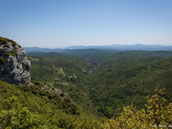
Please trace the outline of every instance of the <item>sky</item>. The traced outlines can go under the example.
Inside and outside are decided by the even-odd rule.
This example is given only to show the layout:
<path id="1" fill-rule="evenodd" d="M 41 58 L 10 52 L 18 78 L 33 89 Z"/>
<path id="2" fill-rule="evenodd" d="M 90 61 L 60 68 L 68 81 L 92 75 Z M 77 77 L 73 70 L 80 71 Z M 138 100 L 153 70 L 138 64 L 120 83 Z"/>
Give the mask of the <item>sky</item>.
<path id="1" fill-rule="evenodd" d="M 24 47 L 40 47 L 57 48 L 61 48 L 69 46 L 75 46 L 80 45 L 84 46 L 95 45 L 128 44 L 151 44 L 172 45 L 172 0 L 0 0 L 0 36 L 6 37 L 14 40 Z"/>

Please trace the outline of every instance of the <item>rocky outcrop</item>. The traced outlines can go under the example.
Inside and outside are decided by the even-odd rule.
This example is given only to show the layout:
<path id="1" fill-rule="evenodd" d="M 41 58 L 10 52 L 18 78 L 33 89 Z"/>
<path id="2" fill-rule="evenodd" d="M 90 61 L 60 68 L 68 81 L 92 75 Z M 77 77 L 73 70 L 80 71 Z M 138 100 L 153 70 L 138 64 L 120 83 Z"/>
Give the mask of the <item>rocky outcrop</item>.
<path id="1" fill-rule="evenodd" d="M 23 84 L 24 85 L 29 85 L 30 83 L 31 76 L 30 74 L 30 70 L 31 64 L 26 55 L 26 53 L 22 47 L 20 45 L 13 41 L 5 38 L 0 37 L 0 80 L 6 81 L 6 82 L 19 85 Z"/>

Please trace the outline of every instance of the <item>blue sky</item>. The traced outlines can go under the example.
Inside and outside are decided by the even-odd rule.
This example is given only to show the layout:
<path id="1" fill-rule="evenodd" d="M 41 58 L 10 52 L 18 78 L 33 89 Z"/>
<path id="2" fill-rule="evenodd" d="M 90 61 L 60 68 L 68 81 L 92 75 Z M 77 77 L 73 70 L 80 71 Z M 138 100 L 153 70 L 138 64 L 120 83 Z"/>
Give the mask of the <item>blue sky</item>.
<path id="1" fill-rule="evenodd" d="M 12 39 L 16 41 L 23 46 L 28 47 L 35 46 L 42 47 L 57 48 L 76 45 L 99 45 L 122 44 L 135 44 L 139 43 L 146 44 L 153 44 L 172 45 L 172 0 L 0 0 L 0 36 L 7 37 Z"/>

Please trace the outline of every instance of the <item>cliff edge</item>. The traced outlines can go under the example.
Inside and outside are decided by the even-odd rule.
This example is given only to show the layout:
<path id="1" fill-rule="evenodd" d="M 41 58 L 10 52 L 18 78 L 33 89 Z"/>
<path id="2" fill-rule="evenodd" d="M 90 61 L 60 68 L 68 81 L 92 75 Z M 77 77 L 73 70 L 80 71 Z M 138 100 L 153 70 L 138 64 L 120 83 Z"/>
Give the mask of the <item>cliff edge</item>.
<path id="1" fill-rule="evenodd" d="M 12 84 L 21 85 L 29 85 L 30 83 L 31 76 L 30 73 L 31 63 L 27 57 L 26 54 L 25 50 L 18 44 L 15 42 L 6 38 L 4 38 L 0 37 L 0 80 L 2 80 Z"/>

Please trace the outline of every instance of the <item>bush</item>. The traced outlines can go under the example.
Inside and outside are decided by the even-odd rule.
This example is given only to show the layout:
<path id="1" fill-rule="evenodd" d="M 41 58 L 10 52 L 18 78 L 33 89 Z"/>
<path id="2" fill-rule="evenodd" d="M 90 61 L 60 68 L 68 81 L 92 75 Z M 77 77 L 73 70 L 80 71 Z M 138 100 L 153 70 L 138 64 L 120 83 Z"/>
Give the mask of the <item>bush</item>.
<path id="1" fill-rule="evenodd" d="M 168 125 L 172 124 L 172 103 L 166 104 L 166 100 L 164 96 L 165 95 L 164 90 L 165 89 L 159 89 L 161 90 L 156 89 L 156 94 L 148 98 L 146 106 L 146 109 L 137 110 L 136 108 L 131 105 L 132 106 L 129 106 L 123 107 L 123 110 L 119 117 L 118 117 L 114 119 L 110 119 L 105 125 L 110 129 L 117 129 L 115 128 L 122 129 L 126 128 L 129 129 L 154 129 L 156 125 L 158 127 L 163 126 L 167 126 L 168 128 Z"/>
<path id="2" fill-rule="evenodd" d="M 4 101 L 4 105 L 5 103 L 7 109 L 5 110 L 1 110 L 0 113 L 0 127 L 3 128 L 26 129 L 39 128 L 40 126 L 39 116 L 37 116 L 30 112 L 27 107 L 22 107 L 22 106 L 18 101 L 16 97 L 11 97 L 7 99 Z"/>
<path id="3" fill-rule="evenodd" d="M 5 63 L 6 61 L 1 55 L 0 58 L 0 63 Z"/>

